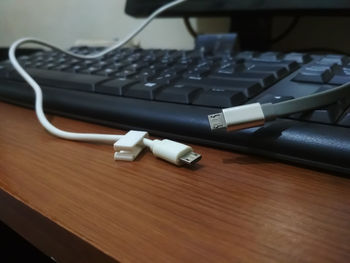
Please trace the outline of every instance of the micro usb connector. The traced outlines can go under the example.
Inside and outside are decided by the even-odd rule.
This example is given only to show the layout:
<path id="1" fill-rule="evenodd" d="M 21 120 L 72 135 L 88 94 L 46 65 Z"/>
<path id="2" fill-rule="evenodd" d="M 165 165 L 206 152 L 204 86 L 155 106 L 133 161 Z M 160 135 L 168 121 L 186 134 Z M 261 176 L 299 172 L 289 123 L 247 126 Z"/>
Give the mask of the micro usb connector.
<path id="1" fill-rule="evenodd" d="M 162 159 L 177 165 L 184 165 L 182 164 L 193 165 L 201 159 L 201 155 L 194 152 L 190 146 L 170 140 L 165 139 L 163 140 L 155 140 L 151 141 L 149 140 L 145 143 L 151 150 L 155 156 Z"/>
<path id="2" fill-rule="evenodd" d="M 189 151 L 189 152 L 185 154 L 181 157 L 179 158 L 180 160 L 183 164 L 192 165 L 196 163 L 201 160 L 202 156 L 199 154 L 192 151 Z"/>
<path id="3" fill-rule="evenodd" d="M 219 113 L 209 115 L 208 118 L 211 129 L 214 130 L 225 128 L 231 131 L 236 130 L 263 125 L 265 121 L 265 117 L 260 102 L 251 104 L 229 108 L 224 109 Z"/>

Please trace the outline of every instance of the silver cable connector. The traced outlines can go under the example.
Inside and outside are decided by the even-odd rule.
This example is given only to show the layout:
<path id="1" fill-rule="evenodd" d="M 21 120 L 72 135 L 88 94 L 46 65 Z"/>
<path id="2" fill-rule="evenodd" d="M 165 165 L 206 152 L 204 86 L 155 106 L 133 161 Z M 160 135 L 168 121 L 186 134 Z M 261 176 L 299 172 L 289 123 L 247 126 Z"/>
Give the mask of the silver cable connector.
<path id="1" fill-rule="evenodd" d="M 223 113 L 216 113 L 214 114 L 208 115 L 208 118 L 211 130 L 224 129 L 228 128 L 227 127 L 225 119 Z"/>
<path id="2" fill-rule="evenodd" d="M 230 131 L 243 129 L 251 127 L 260 126 L 265 123 L 265 116 L 260 103 L 255 103 L 239 106 L 223 109 L 221 113 L 219 113 L 208 115 L 208 118 L 211 130 L 215 130 L 225 128 Z"/>
<path id="3" fill-rule="evenodd" d="M 199 154 L 191 151 L 184 155 L 180 157 L 181 162 L 184 164 L 190 165 L 194 165 L 196 163 L 201 160 L 202 156 Z"/>

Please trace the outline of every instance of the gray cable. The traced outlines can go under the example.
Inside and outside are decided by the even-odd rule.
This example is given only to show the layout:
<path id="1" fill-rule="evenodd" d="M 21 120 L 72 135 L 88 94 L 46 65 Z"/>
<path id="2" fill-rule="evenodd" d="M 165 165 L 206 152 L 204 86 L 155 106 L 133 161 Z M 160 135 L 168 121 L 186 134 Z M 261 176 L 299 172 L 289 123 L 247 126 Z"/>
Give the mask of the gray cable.
<path id="1" fill-rule="evenodd" d="M 274 104 L 270 103 L 265 104 L 261 105 L 266 120 L 272 120 L 278 117 L 281 117 L 296 113 L 301 112 L 307 111 L 319 108 L 334 103 L 338 100 L 343 98 L 350 97 L 350 82 L 349 82 L 342 85 L 332 89 L 314 94 L 282 102 Z"/>

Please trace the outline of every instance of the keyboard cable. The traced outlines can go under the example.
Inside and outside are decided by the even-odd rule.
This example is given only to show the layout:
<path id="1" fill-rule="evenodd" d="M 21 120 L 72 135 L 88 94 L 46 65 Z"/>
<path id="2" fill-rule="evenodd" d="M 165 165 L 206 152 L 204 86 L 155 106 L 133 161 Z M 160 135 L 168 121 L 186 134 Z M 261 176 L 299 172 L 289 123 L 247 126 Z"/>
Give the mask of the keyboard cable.
<path id="1" fill-rule="evenodd" d="M 69 56 L 79 59 L 88 59 L 90 60 L 99 58 L 123 46 L 139 33 L 156 17 L 163 12 L 188 0 L 176 0 L 162 6 L 156 10 L 137 28 L 122 40 L 114 45 L 96 54 L 88 55 L 81 55 L 66 51 L 47 42 L 34 38 L 22 38 L 14 42 L 9 49 L 9 58 L 11 63 L 16 70 L 34 90 L 35 94 L 35 111 L 38 119 L 42 126 L 50 133 L 58 137 L 69 140 L 103 143 L 113 143 L 115 152 L 114 159 L 118 160 L 133 161 L 144 148 L 148 147 L 153 153 L 157 157 L 165 160 L 177 165 L 188 164 L 192 165 L 201 159 L 201 155 L 194 152 L 190 146 L 166 139 L 162 140 L 152 140 L 148 138 L 148 133 L 143 131 L 130 131 L 124 135 L 81 133 L 68 132 L 60 129 L 51 124 L 46 117 L 43 110 L 43 97 L 41 88 L 38 84 L 24 69 L 17 60 L 15 55 L 17 48 L 28 43 L 40 45 L 63 53 Z"/>

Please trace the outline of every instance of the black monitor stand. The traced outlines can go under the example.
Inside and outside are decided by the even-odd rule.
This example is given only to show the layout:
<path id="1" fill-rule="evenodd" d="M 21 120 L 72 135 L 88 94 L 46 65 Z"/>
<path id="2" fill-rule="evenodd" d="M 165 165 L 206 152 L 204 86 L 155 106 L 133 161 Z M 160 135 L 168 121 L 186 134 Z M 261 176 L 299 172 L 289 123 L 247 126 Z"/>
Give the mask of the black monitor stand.
<path id="1" fill-rule="evenodd" d="M 261 15 L 257 14 L 253 15 L 248 15 L 237 15 L 231 16 L 230 32 L 234 32 L 238 33 L 239 38 L 240 42 L 240 49 L 243 50 L 266 51 L 270 49 L 271 39 L 272 17 L 267 15 Z"/>

